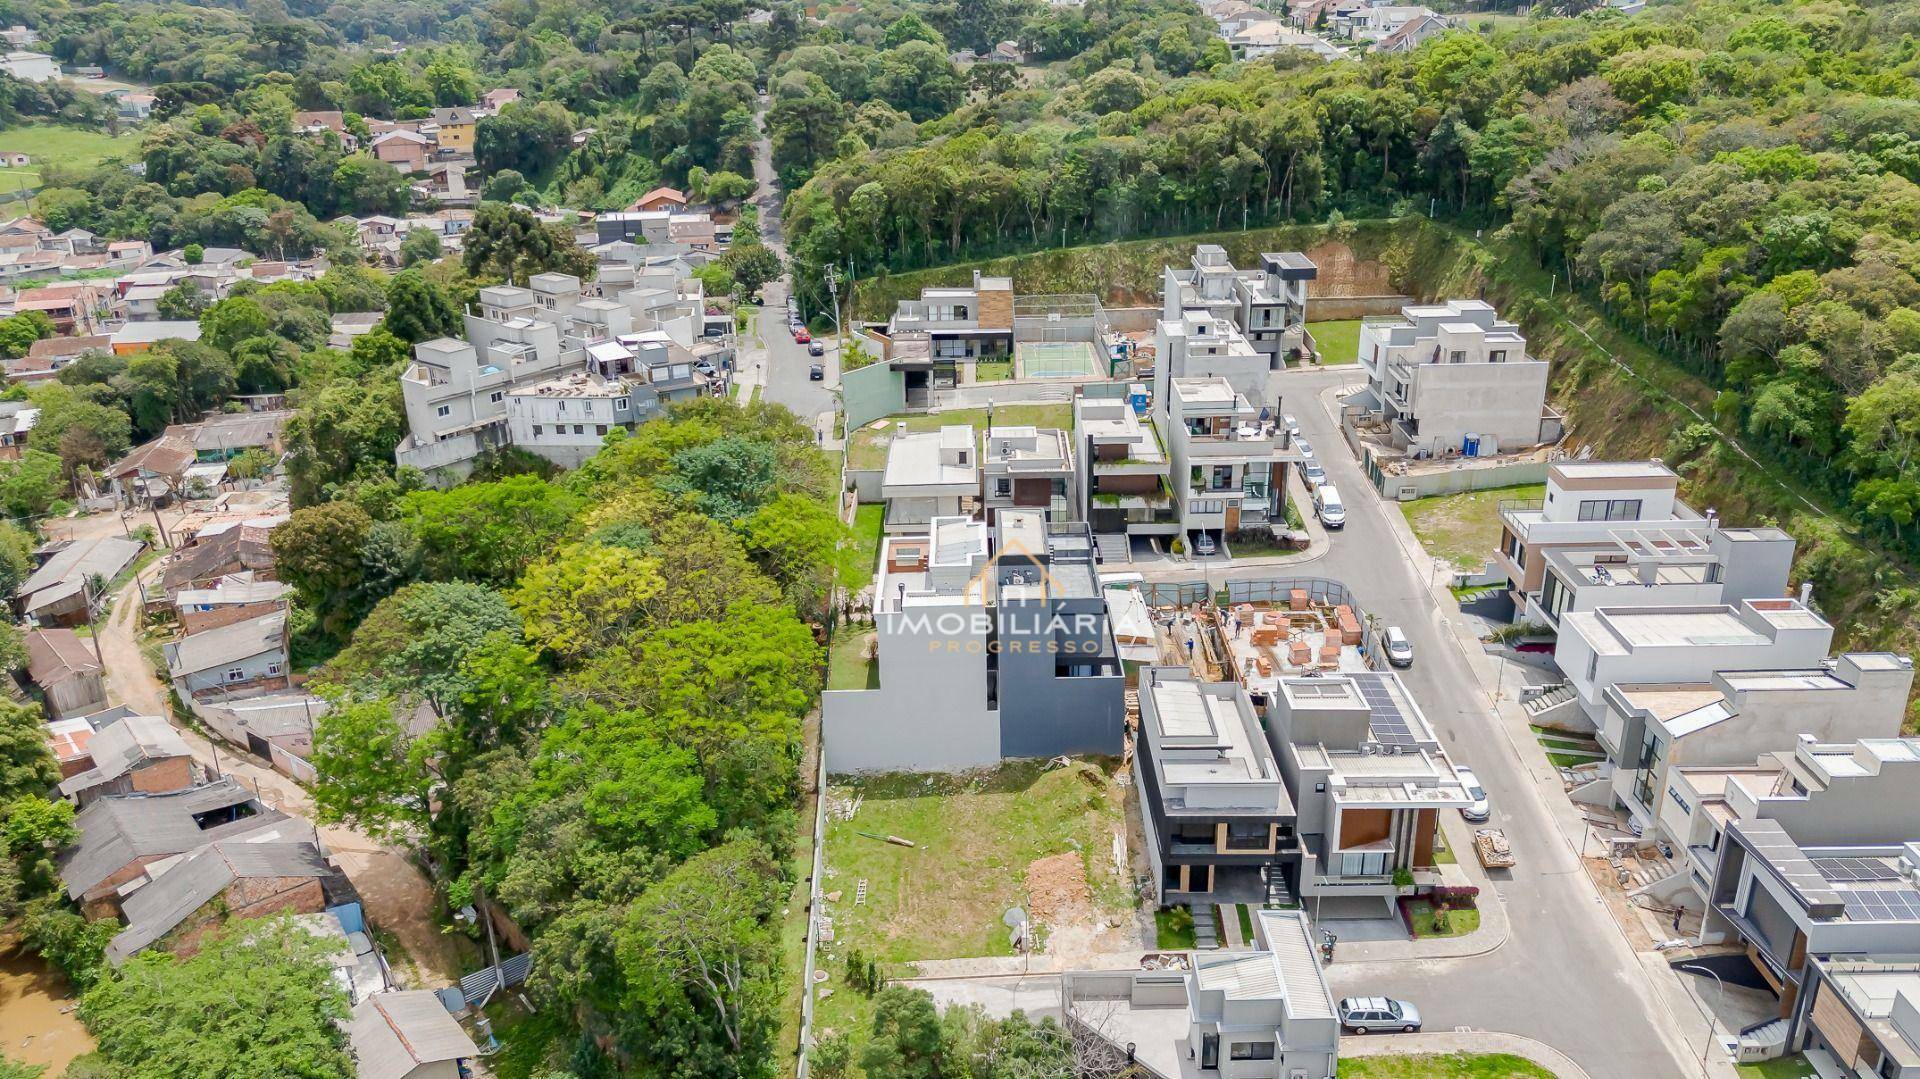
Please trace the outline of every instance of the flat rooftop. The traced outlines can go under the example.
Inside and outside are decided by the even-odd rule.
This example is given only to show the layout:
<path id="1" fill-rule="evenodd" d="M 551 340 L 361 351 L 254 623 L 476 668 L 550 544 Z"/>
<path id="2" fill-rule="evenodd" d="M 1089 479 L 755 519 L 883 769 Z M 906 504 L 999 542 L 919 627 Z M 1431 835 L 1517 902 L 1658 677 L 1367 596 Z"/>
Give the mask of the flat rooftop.
<path id="1" fill-rule="evenodd" d="M 1602 608 L 1592 611 L 1567 613 L 1562 624 L 1584 637 L 1598 655 L 1625 656 L 1635 649 L 1692 646 L 1758 646 L 1768 644 L 1772 638 L 1751 626 L 1729 606 L 1681 608 L 1643 607 L 1623 608 Z"/>
<path id="2" fill-rule="evenodd" d="M 973 432 L 970 426 L 954 425 L 932 432 L 896 433 L 889 444 L 883 482 L 884 487 L 935 487 L 955 485 L 977 487 L 978 478 L 977 458 L 972 454 Z M 966 464 L 950 463 L 950 453 L 957 448 L 968 449 Z"/>
<path id="3" fill-rule="evenodd" d="M 1177 678 L 1155 680 L 1148 690 L 1151 695 L 1157 729 L 1147 732 L 1156 749 L 1196 751 L 1213 750 L 1217 755 L 1211 760 L 1178 759 L 1158 761 L 1163 775 L 1172 783 L 1239 782 L 1277 780 L 1277 771 L 1266 743 L 1250 726 L 1232 696 L 1210 691 L 1194 680 Z"/>
<path id="4" fill-rule="evenodd" d="M 1677 481 L 1677 474 L 1661 462 L 1649 460 L 1645 461 L 1558 461 L 1549 466 L 1551 472 L 1567 477 L 1592 480 L 1607 479 L 1632 480 L 1663 479 Z"/>

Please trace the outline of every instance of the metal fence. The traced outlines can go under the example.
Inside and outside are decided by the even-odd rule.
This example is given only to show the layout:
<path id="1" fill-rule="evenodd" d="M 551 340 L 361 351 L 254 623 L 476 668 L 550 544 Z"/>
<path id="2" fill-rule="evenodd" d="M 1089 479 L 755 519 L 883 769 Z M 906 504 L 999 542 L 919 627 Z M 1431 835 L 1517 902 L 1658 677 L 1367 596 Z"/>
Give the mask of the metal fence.
<path id="1" fill-rule="evenodd" d="M 495 991 L 523 983 L 530 972 L 532 957 L 530 952 L 508 958 L 497 965 L 466 975 L 460 979 L 460 992 L 468 1007 L 481 1006 Z"/>

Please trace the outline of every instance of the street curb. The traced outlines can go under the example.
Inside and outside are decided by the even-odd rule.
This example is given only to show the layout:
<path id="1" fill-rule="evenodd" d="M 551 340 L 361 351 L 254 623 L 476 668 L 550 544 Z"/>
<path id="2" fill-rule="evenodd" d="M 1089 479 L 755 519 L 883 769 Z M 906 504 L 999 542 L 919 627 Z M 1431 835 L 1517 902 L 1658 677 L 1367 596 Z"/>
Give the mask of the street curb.
<path id="1" fill-rule="evenodd" d="M 1342 1058 L 1460 1052 L 1477 1053 L 1503 1053 L 1522 1057 L 1549 1070 L 1559 1079 L 1590 1079 L 1589 1074 L 1570 1058 L 1551 1046 L 1531 1038 L 1499 1031 L 1466 1030 L 1449 1032 L 1429 1032 L 1342 1038 L 1340 1052 Z"/>

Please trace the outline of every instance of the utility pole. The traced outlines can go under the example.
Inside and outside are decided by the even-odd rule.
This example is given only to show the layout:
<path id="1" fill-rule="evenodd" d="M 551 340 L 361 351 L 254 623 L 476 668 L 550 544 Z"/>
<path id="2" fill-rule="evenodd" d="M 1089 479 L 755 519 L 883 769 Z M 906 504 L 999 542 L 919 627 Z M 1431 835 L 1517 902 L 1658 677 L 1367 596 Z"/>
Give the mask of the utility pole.
<path id="1" fill-rule="evenodd" d="M 83 584 L 87 601 L 88 623 L 93 649 L 103 677 L 106 670 L 99 638 L 98 621 L 98 607 L 100 600 L 104 598 L 105 583 L 98 574 L 88 575 Z"/>
<path id="2" fill-rule="evenodd" d="M 844 338 L 837 295 L 838 276 L 836 264 L 829 263 L 824 270 L 824 280 L 829 292 L 835 328 L 836 348 L 844 348 Z"/>

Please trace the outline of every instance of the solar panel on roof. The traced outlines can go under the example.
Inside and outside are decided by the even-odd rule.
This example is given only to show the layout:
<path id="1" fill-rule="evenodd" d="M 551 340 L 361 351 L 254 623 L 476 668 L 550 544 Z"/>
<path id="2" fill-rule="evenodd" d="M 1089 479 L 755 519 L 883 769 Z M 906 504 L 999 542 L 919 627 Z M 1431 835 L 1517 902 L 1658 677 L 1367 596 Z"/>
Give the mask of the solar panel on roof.
<path id="1" fill-rule="evenodd" d="M 1910 888 L 1857 888 L 1845 890 L 1841 894 L 1848 917 L 1858 920 L 1871 920 L 1875 921 L 1920 919 L 1920 892 Z"/>
<path id="2" fill-rule="evenodd" d="M 1369 723 L 1374 740 L 1384 744 L 1407 745 L 1418 743 L 1410 724 L 1400 708 L 1399 699 L 1390 689 L 1381 675 L 1373 673 L 1353 675 L 1355 683 L 1370 711 Z"/>
<path id="3" fill-rule="evenodd" d="M 1845 882 L 1894 880 L 1899 878 L 1898 871 L 1878 858 L 1844 857 L 1818 857 L 1810 859 L 1815 868 L 1829 881 Z"/>

